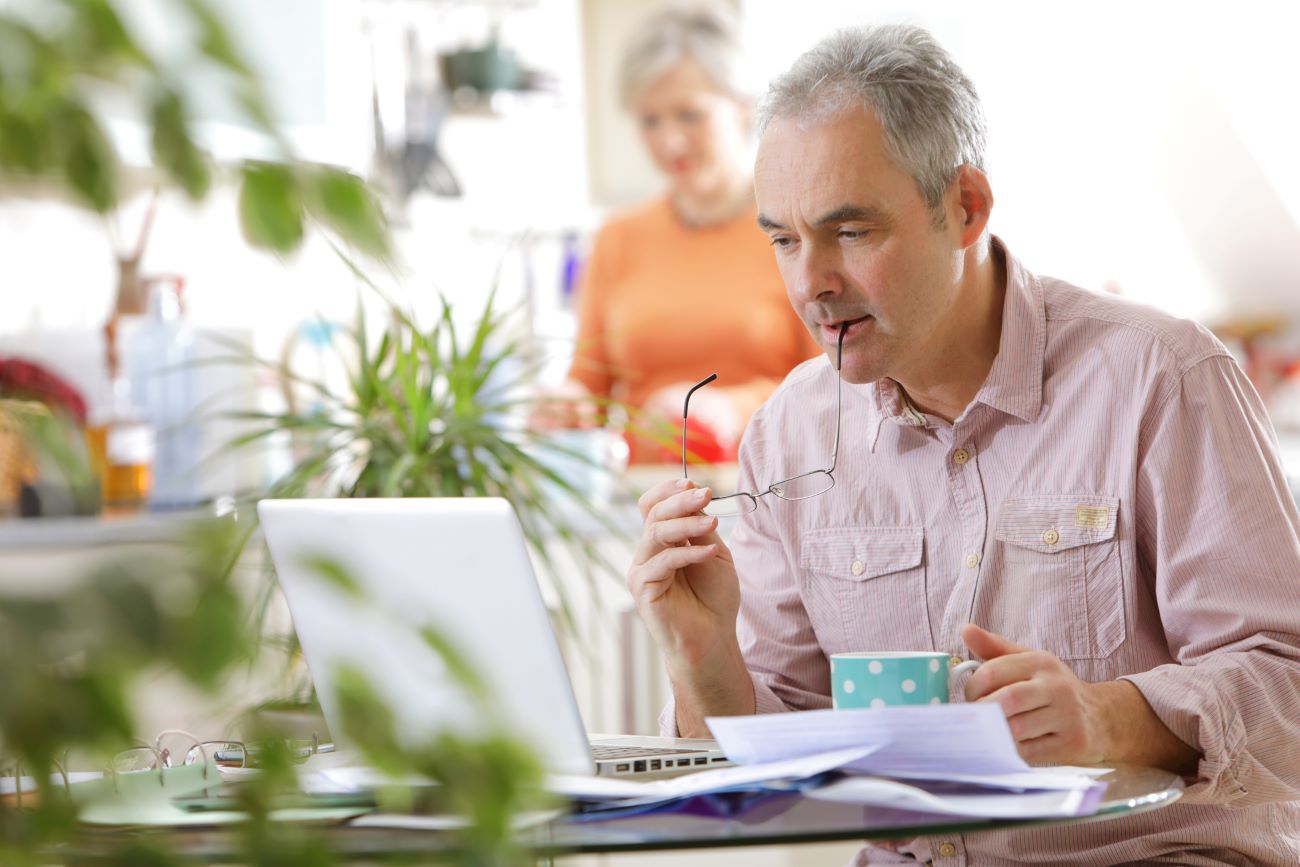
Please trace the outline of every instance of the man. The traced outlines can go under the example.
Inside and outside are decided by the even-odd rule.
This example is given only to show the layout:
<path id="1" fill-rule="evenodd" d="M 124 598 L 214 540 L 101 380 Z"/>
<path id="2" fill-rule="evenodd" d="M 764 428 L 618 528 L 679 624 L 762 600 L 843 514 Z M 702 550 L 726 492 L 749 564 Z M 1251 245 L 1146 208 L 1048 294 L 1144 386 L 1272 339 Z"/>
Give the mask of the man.
<path id="1" fill-rule="evenodd" d="M 863 862 L 931 860 L 936 864 L 1296 863 L 1300 849 L 1300 519 L 1284 483 L 1272 432 L 1257 396 L 1222 345 L 1193 323 L 1029 273 L 987 229 L 994 196 L 983 168 L 984 126 L 973 85 L 926 32 L 908 26 L 842 31 L 812 49 L 771 86 L 763 111 L 755 180 L 760 224 L 771 238 L 791 303 L 832 359 L 842 333 L 842 409 L 838 414 L 836 370 L 822 357 L 798 366 L 749 424 L 741 450 L 740 491 L 766 492 L 773 482 L 828 466 L 836 430 L 841 432 L 832 488 L 807 500 L 760 496 L 724 545 L 704 509 L 712 494 L 683 480 L 660 484 L 641 497 L 644 527 L 627 579 L 640 613 L 665 655 L 676 698 L 663 719 L 668 732 L 707 737 L 706 716 L 828 707 L 830 654 L 841 651 L 930 649 L 986 660 L 953 697 L 1000 704 L 1024 758 L 1043 763 L 1138 763 L 1182 773 L 1190 784 L 1181 802 L 1159 813 L 1065 828 L 944 836 L 863 850 Z"/>

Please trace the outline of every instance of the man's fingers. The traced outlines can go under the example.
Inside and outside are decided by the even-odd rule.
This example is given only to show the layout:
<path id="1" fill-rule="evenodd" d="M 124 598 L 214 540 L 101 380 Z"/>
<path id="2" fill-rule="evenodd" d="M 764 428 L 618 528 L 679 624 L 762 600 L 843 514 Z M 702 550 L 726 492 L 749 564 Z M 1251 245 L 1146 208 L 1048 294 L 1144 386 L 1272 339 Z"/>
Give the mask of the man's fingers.
<path id="1" fill-rule="evenodd" d="M 685 517 L 653 522 L 646 525 L 640 538 L 632 560 L 634 565 L 645 563 L 666 547 L 679 546 L 691 542 L 710 543 L 708 538 L 716 528 L 717 518 L 701 515 L 692 515 Z"/>
<path id="2" fill-rule="evenodd" d="M 1003 656 L 983 663 L 972 673 L 965 686 L 965 694 L 968 701 L 976 701 L 1009 685 L 1031 679 L 1042 669 L 1046 660 L 1044 654 L 1034 651 Z"/>
<path id="3" fill-rule="evenodd" d="M 647 519 L 652 508 L 661 502 L 679 492 L 693 486 L 693 483 L 685 479 L 669 479 L 656 484 L 644 492 L 638 499 L 638 507 L 643 520 Z"/>
<path id="4" fill-rule="evenodd" d="M 1001 708 L 1008 719 L 1046 707 L 1051 704 L 1051 695 L 1044 684 L 1036 680 L 1028 680 L 1017 682 L 1004 686 L 981 698 L 984 702 L 996 702 Z"/>
<path id="5" fill-rule="evenodd" d="M 1032 649 L 1014 643 L 1002 636 L 982 628 L 975 624 L 967 624 L 962 630 L 962 640 L 977 658 L 985 661 L 1011 654 L 1025 652 Z"/>
<path id="6" fill-rule="evenodd" d="M 667 592 L 673 578 L 678 570 L 701 563 L 715 556 L 718 547 L 714 545 L 667 547 L 645 563 L 635 567 L 629 572 L 629 589 L 635 597 L 639 597 L 642 593 L 649 592 L 651 601 Z"/>
<path id="7" fill-rule="evenodd" d="M 1049 707 L 1040 707 L 1033 710 L 1008 717 L 1007 722 L 1014 740 L 1018 743 L 1035 739 L 1057 733 L 1060 728 L 1060 721 L 1059 714 Z"/>
<path id="8" fill-rule="evenodd" d="M 1034 765 L 1067 764 L 1072 761 L 1066 748 L 1066 741 L 1060 734 L 1052 733 L 1036 738 L 1017 742 L 1016 747 L 1022 758 L 1027 762 Z"/>

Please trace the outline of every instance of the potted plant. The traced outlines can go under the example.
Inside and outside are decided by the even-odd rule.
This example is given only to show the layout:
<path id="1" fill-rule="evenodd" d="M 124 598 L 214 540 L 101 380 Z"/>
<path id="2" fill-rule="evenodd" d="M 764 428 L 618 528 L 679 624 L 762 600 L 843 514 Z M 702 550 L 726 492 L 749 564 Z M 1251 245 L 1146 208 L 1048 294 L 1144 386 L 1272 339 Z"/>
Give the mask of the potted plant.
<path id="1" fill-rule="evenodd" d="M 229 445 L 236 450 L 287 432 L 299 446 L 293 469 L 268 492 L 270 496 L 416 497 L 489 496 L 505 498 L 513 505 L 548 592 L 558 605 L 559 626 L 571 628 L 575 625 L 574 593 L 586 592 L 585 602 L 599 602 L 598 582 L 622 573 L 601 551 L 596 539 L 626 534 L 570 470 L 581 466 L 585 479 L 612 476 L 613 468 L 525 423 L 532 405 L 540 352 L 521 336 L 520 310 L 499 311 L 492 288 L 469 329 L 459 324 L 451 302 L 441 296 L 434 322 L 423 326 L 413 313 L 390 299 L 345 255 L 342 260 L 382 303 L 386 320 L 376 329 L 360 300 L 344 346 L 330 344 L 348 373 L 344 389 L 285 369 L 281 362 L 237 357 L 275 371 L 314 396 L 310 404 L 281 411 L 238 414 L 254 428 Z M 568 575 L 581 579 L 576 588 Z"/>

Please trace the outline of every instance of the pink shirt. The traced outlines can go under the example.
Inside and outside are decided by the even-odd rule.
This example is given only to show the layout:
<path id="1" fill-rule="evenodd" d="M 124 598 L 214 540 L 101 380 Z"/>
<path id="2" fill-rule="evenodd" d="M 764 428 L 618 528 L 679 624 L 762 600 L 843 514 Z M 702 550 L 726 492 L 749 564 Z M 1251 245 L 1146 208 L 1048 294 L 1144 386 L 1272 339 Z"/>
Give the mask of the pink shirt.
<path id="1" fill-rule="evenodd" d="M 1000 351 L 982 389 L 954 424 L 917 414 L 893 380 L 844 387 L 842 438 L 834 489 L 797 505 L 764 496 L 757 511 L 739 520 L 729 540 L 743 587 L 738 637 L 754 681 L 759 713 L 829 707 L 829 653 L 866 650 L 937 650 L 969 659 L 958 633 L 972 621 L 1019 643 L 1056 653 L 1085 681 L 1131 680 L 1171 731 L 1205 755 L 1182 801 L 1153 813 L 1069 827 L 923 838 L 896 847 L 903 853 L 938 865 L 1026 863 L 1113 864 L 1177 853 L 1180 864 L 1300 863 L 1300 631 L 1300 520 L 1278 460 L 1276 438 L 1256 393 L 1225 348 L 1197 324 L 1030 273 L 1009 255 Z M 750 422 L 741 450 L 741 490 L 761 490 L 772 481 L 828 465 L 835 420 L 835 371 L 824 356 L 798 366 Z M 896 852 L 870 847 L 859 858 L 865 864 L 897 860 Z M 672 706 L 661 719 L 669 733 L 675 728 Z"/>

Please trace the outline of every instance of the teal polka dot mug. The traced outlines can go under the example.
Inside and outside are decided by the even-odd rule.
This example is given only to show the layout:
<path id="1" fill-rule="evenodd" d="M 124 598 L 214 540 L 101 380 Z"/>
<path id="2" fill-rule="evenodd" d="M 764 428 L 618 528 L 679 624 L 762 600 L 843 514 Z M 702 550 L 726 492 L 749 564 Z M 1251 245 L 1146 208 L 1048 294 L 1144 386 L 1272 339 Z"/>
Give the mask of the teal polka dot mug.
<path id="1" fill-rule="evenodd" d="M 965 661 L 955 665 L 947 654 L 936 652 L 851 652 L 831 654 L 832 705 L 837 709 L 867 708 L 899 705 L 940 704 L 948 701 L 950 679 L 958 674 L 978 668 L 979 661 Z"/>

